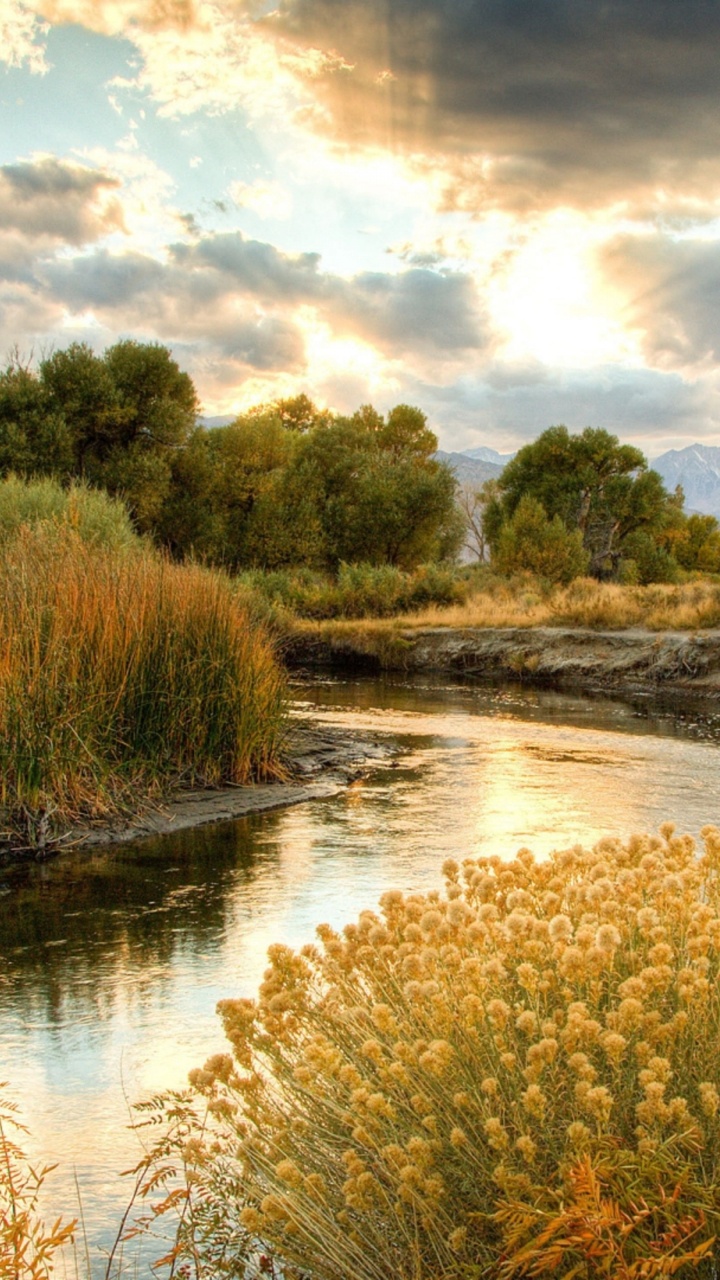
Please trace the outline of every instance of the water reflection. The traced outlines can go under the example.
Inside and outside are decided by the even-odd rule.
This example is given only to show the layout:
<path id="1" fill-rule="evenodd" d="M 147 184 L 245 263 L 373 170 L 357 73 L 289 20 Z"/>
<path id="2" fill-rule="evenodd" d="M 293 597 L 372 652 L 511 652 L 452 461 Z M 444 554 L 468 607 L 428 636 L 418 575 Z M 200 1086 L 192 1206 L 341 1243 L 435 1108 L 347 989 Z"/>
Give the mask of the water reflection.
<path id="1" fill-rule="evenodd" d="M 4 875 L 0 919 L 0 1075 L 12 1081 L 42 1157 L 62 1162 L 53 1190 L 53 1208 L 74 1212 L 73 1163 L 82 1187 L 85 1216 L 93 1239 L 109 1242 L 127 1194 L 114 1175 L 136 1158 L 135 1139 L 125 1131 L 126 1101 L 182 1081 L 188 1069 L 221 1045 L 214 1008 L 218 998 L 255 990 L 270 942 L 303 943 L 321 919 L 339 926 L 390 887 L 426 887 L 438 883 L 440 863 L 446 855 L 510 854 L 526 843 L 541 854 L 558 845 L 656 825 L 668 815 L 693 832 L 718 816 L 717 724 L 690 712 L 517 689 L 485 690 L 442 682 L 363 681 L 348 685 L 330 681 L 297 688 L 297 714 L 310 710 L 329 723 L 386 732 L 402 746 L 401 756 L 335 798 L 94 854 L 77 851 L 42 867 L 21 868 Z"/>

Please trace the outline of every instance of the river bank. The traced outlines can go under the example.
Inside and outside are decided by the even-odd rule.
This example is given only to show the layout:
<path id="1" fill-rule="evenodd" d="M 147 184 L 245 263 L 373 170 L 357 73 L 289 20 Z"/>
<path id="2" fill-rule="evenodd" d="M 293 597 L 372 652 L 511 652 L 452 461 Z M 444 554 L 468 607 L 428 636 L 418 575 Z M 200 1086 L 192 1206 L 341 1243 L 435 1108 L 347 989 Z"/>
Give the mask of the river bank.
<path id="1" fill-rule="evenodd" d="M 437 672 L 481 680 L 512 680 L 586 693 L 698 695 L 720 699 L 720 630 L 655 632 L 638 627 L 600 631 L 587 628 L 547 627 L 455 628 L 442 627 L 408 628 L 363 622 L 326 624 L 312 629 L 298 627 L 287 641 L 284 660 L 292 667 L 357 667 L 370 671 Z"/>
<path id="2" fill-rule="evenodd" d="M 225 821 L 334 795 L 364 776 L 369 766 L 394 754 L 392 746 L 378 734 L 326 727 L 316 729 L 308 723 L 296 723 L 290 731 L 285 758 L 286 777 L 284 781 L 212 788 L 186 788 L 171 792 L 161 801 L 139 805 L 135 814 L 69 828 L 59 839 L 50 838 L 40 847 L 31 843 L 21 849 L 15 844 L 0 845 L 0 866 L 29 858 L 39 860 L 72 849 L 124 844 L 142 838 L 170 834 L 205 824 Z"/>

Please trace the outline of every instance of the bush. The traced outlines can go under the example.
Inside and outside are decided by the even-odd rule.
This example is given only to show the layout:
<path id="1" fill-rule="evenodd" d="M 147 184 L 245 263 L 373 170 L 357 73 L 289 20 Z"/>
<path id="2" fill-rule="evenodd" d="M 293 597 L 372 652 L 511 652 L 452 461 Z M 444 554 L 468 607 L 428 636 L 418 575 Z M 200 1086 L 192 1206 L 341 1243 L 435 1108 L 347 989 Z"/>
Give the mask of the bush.
<path id="1" fill-rule="evenodd" d="M 513 516 L 503 524 L 499 531 L 493 560 L 494 566 L 502 573 L 513 574 L 526 569 L 550 582 L 566 584 L 587 572 L 590 557 L 583 547 L 582 533 L 578 530 L 570 532 L 557 514 L 550 520 L 541 504 L 533 498 L 526 496 L 521 499 Z"/>
<path id="2" fill-rule="evenodd" d="M 473 574 L 451 565 L 433 563 L 420 566 L 410 573 L 391 565 L 349 564 L 342 563 L 335 577 L 305 568 L 273 571 L 247 571 L 238 577 L 240 585 L 270 600 L 271 604 L 299 617 L 315 619 L 391 617 L 433 604 L 444 605 L 463 601 L 470 594 Z"/>
<path id="3" fill-rule="evenodd" d="M 13 475 L 0 482 L 0 544 L 12 538 L 23 525 L 49 524 L 74 529 L 82 541 L 88 545 L 126 551 L 142 548 L 142 543 L 135 533 L 126 506 L 118 499 L 112 498 L 103 491 L 92 489 L 83 483 L 74 483 L 65 489 L 54 479 L 21 480 Z"/>
<path id="4" fill-rule="evenodd" d="M 712 1276 L 720 1250 L 720 1001 L 720 830 L 705 828 L 703 855 L 668 822 L 658 835 L 602 840 L 590 850 L 575 846 L 538 863 L 525 848 L 509 863 L 495 857 L 444 863 L 445 893 L 385 893 L 379 914 L 367 911 L 339 935 L 326 925 L 300 953 L 275 945 L 257 1000 L 226 1000 L 219 1006 L 234 1055 L 218 1055 L 192 1077 L 197 1096 L 206 1095 L 214 1121 L 194 1157 L 195 1177 L 212 1182 L 213 1170 L 234 1168 L 248 1200 L 241 1219 L 251 1236 L 273 1247 L 291 1270 L 315 1280 L 451 1280 L 527 1275 Z"/>
<path id="5" fill-rule="evenodd" d="M 643 585 L 654 583 L 677 583 L 683 575 L 676 559 L 657 543 L 653 537 L 645 531 L 636 531 L 626 537 L 623 543 L 623 556 L 620 562 L 619 571 L 620 580 L 626 582 L 637 582 Z"/>
<path id="6" fill-rule="evenodd" d="M 276 773 L 284 722 L 284 680 L 264 630 L 250 620 L 237 601 L 233 584 L 224 575 L 195 566 L 174 566 L 146 548 L 135 554 L 87 546 L 71 527 L 41 523 L 34 528 L 24 526 L 13 539 L 0 546 L 0 802 L 11 819 L 24 809 L 53 809 L 66 818 L 112 812 L 120 802 L 133 806 L 147 789 L 177 783 L 240 783 Z"/>

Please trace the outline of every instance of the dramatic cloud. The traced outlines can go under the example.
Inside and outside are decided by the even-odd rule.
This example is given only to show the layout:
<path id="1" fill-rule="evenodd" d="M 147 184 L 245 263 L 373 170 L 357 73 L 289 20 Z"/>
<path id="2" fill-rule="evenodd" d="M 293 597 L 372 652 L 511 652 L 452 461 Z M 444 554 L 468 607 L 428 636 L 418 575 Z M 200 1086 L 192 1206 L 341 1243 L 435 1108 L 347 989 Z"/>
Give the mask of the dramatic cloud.
<path id="1" fill-rule="evenodd" d="M 625 325 L 639 330 L 646 358 L 653 364 L 684 369 L 699 365 L 706 368 L 720 362 L 720 328 L 718 324 L 718 300 L 720 296 L 720 244 L 717 240 L 675 239 L 659 234 L 618 238 L 607 247 L 601 259 L 604 278 L 617 292 L 622 302 Z"/>
<path id="2" fill-rule="evenodd" d="M 174 261 L 187 271 L 195 273 L 210 268 L 221 277 L 226 287 L 231 282 L 234 287 L 266 299 L 283 300 L 290 303 L 309 300 L 318 296 L 324 286 L 319 270 L 320 254 L 308 253 L 295 256 L 284 254 L 268 243 L 247 239 L 239 232 L 216 235 L 202 239 L 195 246 L 179 245 L 173 247 Z"/>
<path id="3" fill-rule="evenodd" d="M 33 0 L 33 6 L 51 24 L 75 23 L 106 35 L 117 35 L 133 27 L 154 31 L 172 29 L 187 30 L 198 22 L 200 6 L 193 0 Z"/>
<path id="4" fill-rule="evenodd" d="M 118 179 L 100 171 L 47 156 L 33 160 L 0 166 L 0 230 L 15 229 L 27 237 L 45 238 L 77 246 L 93 241 L 112 230 L 123 228 L 122 208 L 112 194 L 121 186 Z"/>
<path id="5" fill-rule="evenodd" d="M 698 0 L 404 0 L 0 0 L 0 62 L 6 62 L 0 199 L 0 342 L 46 347 L 85 337 L 97 347 L 127 333 L 168 343 L 196 379 L 208 412 L 225 412 L 257 400 L 302 390 L 338 408 L 409 401 L 426 409 L 447 446 L 489 442 L 512 448 L 553 421 L 601 425 L 641 443 L 679 444 L 717 432 L 720 349 L 714 306 L 720 287 L 720 6 Z"/>
<path id="6" fill-rule="evenodd" d="M 433 157 L 449 175 L 445 200 L 478 209 L 499 204 L 528 210 L 558 200 L 605 205 L 656 187 L 719 187 L 720 95 L 717 66 L 720 37 L 720 8 L 703 0 L 615 0 L 601 5 L 594 0 L 545 0 L 477 0 L 473 4 L 426 0 L 284 0 L 263 25 L 302 48 L 318 47 L 341 55 L 344 68 L 318 72 L 314 89 L 329 112 L 335 134 L 345 144 L 370 144 Z"/>
<path id="7" fill-rule="evenodd" d="M 423 404 L 445 448 L 467 448 L 485 444 L 510 451 L 531 440 L 550 425 L 563 423 L 576 432 L 589 425 L 602 427 L 641 447 L 648 457 L 659 456 L 666 448 L 680 447 L 698 440 L 714 443 L 720 430 L 720 398 L 717 378 L 710 375 L 691 384 L 676 375 L 642 369 L 608 368 L 549 375 L 545 370 L 519 370 L 515 381 L 509 371 L 489 369 L 442 386 L 419 382 L 408 389 L 415 402 Z"/>
<path id="8" fill-rule="evenodd" d="M 319 254 L 286 255 L 268 244 L 233 233 L 204 237 L 196 245 L 174 244 L 167 263 L 136 253 L 113 254 L 103 250 L 69 260 L 61 259 L 44 266 L 43 277 L 55 296 L 74 311 L 119 309 L 129 320 L 132 307 L 136 310 L 135 323 L 147 323 L 148 315 L 161 310 L 167 320 L 172 312 L 177 317 L 173 335 L 204 331 L 211 342 L 220 328 L 227 335 L 227 308 L 243 304 L 246 308 L 259 306 L 264 314 L 279 309 L 310 308 L 339 335 L 351 335 L 374 346 L 390 357 L 421 351 L 454 356 L 484 346 L 473 284 L 468 276 L 415 268 L 397 273 L 363 273 L 349 280 L 320 270 Z"/>

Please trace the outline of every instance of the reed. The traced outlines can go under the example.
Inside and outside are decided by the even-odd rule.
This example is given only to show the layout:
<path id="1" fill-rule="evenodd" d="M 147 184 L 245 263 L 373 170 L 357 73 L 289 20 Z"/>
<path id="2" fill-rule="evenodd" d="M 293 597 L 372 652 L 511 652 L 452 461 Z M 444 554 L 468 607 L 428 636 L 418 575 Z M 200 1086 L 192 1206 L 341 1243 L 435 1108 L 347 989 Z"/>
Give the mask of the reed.
<path id="1" fill-rule="evenodd" d="M 138 796 L 158 795 L 172 784 L 244 783 L 277 775 L 284 728 L 284 679 L 263 627 L 246 614 L 228 578 L 194 565 L 176 566 L 143 547 L 129 551 L 87 544 L 71 525 L 45 522 L 23 526 L 0 549 L 0 801 L 10 833 L 26 826 L 30 816 L 53 814 L 56 825 L 106 815 L 137 805 Z"/>

